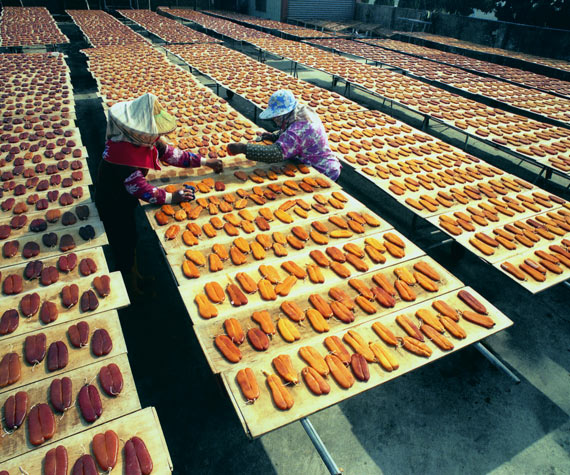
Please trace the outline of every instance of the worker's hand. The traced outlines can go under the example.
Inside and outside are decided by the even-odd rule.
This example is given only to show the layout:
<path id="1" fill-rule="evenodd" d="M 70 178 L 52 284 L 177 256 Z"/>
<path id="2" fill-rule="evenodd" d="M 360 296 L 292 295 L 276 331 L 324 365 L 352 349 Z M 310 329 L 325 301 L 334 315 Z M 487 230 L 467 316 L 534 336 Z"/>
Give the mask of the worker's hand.
<path id="1" fill-rule="evenodd" d="M 167 147 L 167 144 L 161 136 L 154 144 L 157 149 L 159 153 L 159 155 L 163 155 L 166 151 Z"/>
<path id="2" fill-rule="evenodd" d="M 246 152 L 246 144 L 242 143 L 231 143 L 227 145 L 227 150 L 229 155 L 235 155 Z"/>
<path id="3" fill-rule="evenodd" d="M 204 164 L 204 166 L 206 166 L 210 168 L 216 173 L 221 173 L 223 170 L 223 163 L 221 160 L 217 159 L 208 159 Z"/>
<path id="4" fill-rule="evenodd" d="M 264 131 L 257 131 L 256 134 L 258 138 L 257 141 L 261 141 L 268 140 L 273 142 L 277 139 L 276 134 Z"/>
<path id="5" fill-rule="evenodd" d="M 172 198 L 171 203 L 174 204 L 178 204 L 182 202 L 189 201 L 193 201 L 195 198 L 195 191 L 193 187 L 188 187 L 177 191 L 172 194 Z"/>

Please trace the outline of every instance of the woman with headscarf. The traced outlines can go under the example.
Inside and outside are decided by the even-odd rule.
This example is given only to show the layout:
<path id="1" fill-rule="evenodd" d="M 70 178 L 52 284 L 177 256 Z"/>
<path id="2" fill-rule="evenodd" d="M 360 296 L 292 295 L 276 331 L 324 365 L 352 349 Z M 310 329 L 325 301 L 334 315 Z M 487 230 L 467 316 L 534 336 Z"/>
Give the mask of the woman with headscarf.
<path id="1" fill-rule="evenodd" d="M 178 149 L 163 142 L 160 137 L 173 131 L 176 127 L 176 121 L 160 104 L 155 95 L 148 93 L 134 100 L 115 104 L 108 110 L 108 116 L 105 147 L 99 169 L 99 174 L 96 190 L 96 203 L 115 254 L 117 267 L 123 274 L 128 282 L 136 287 L 136 280 L 141 278 L 136 269 L 135 254 L 137 235 L 135 220 L 135 211 L 139 199 L 154 204 L 177 203 L 194 200 L 194 190 L 188 187 L 175 193 L 169 193 L 163 189 L 152 185 L 145 178 L 149 170 L 160 170 L 160 163 L 185 168 L 207 166 L 219 173 L 222 169 L 222 161 L 215 159 L 205 159 L 195 154 Z"/>
<path id="2" fill-rule="evenodd" d="M 228 145 L 228 151 L 232 156 L 243 152 L 248 160 L 274 163 L 289 159 L 297 159 L 306 165 L 310 165 L 333 180 L 337 181 L 341 170 L 341 164 L 330 148 L 325 129 L 318 115 L 308 106 L 299 104 L 290 90 L 278 90 L 270 97 L 267 108 L 258 116 L 262 119 L 272 119 L 280 129 L 274 134 L 263 133 L 260 138 L 272 141 L 273 145 L 267 145 L 232 143 Z"/>

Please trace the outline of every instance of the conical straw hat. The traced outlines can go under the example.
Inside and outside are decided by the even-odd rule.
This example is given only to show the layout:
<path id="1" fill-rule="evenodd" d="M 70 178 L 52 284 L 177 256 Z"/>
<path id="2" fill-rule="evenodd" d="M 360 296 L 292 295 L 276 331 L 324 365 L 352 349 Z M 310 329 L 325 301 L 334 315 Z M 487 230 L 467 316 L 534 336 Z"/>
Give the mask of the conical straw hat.
<path id="1" fill-rule="evenodd" d="M 156 136 L 172 132 L 176 127 L 176 121 L 162 106 L 153 94 L 147 93 L 131 101 L 121 102 L 114 105 L 109 109 L 109 115 L 121 130 L 131 136 L 139 137 L 146 136 Z"/>
<path id="2" fill-rule="evenodd" d="M 159 102 L 157 99 L 154 103 L 153 110 L 154 119 L 158 133 L 162 135 L 172 132 L 177 126 L 175 118 L 166 111 Z"/>

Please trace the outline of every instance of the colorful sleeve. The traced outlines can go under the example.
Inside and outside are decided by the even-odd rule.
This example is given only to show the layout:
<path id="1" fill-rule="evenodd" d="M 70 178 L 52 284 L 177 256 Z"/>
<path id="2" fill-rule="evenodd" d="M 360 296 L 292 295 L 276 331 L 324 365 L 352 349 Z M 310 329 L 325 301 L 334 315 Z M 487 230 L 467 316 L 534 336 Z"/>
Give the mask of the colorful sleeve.
<path id="1" fill-rule="evenodd" d="M 140 170 L 137 170 L 130 175 L 123 181 L 127 192 L 136 198 L 154 204 L 163 204 L 167 202 L 167 195 L 166 191 L 160 188 L 151 185 L 147 181 Z"/>
<path id="2" fill-rule="evenodd" d="M 302 141 L 293 124 L 291 127 L 281 134 L 279 138 L 275 143 L 280 146 L 283 153 L 283 158 L 288 159 L 300 156 L 302 153 Z"/>
<path id="3" fill-rule="evenodd" d="M 182 168 L 193 168 L 201 166 L 201 160 L 200 156 L 193 153 L 187 151 L 183 151 L 177 148 L 170 145 L 167 145 L 163 153 L 159 157 L 162 161 L 174 166 Z"/>

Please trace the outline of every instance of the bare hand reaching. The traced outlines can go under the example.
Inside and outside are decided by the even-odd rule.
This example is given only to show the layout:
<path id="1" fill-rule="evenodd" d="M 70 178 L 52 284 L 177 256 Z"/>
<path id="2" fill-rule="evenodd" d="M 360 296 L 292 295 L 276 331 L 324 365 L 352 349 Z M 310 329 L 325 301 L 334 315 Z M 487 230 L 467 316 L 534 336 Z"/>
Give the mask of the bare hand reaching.
<path id="1" fill-rule="evenodd" d="M 216 173 L 221 173 L 223 170 L 223 162 L 219 159 L 209 159 L 203 164 L 206 166 L 210 168 Z"/>

